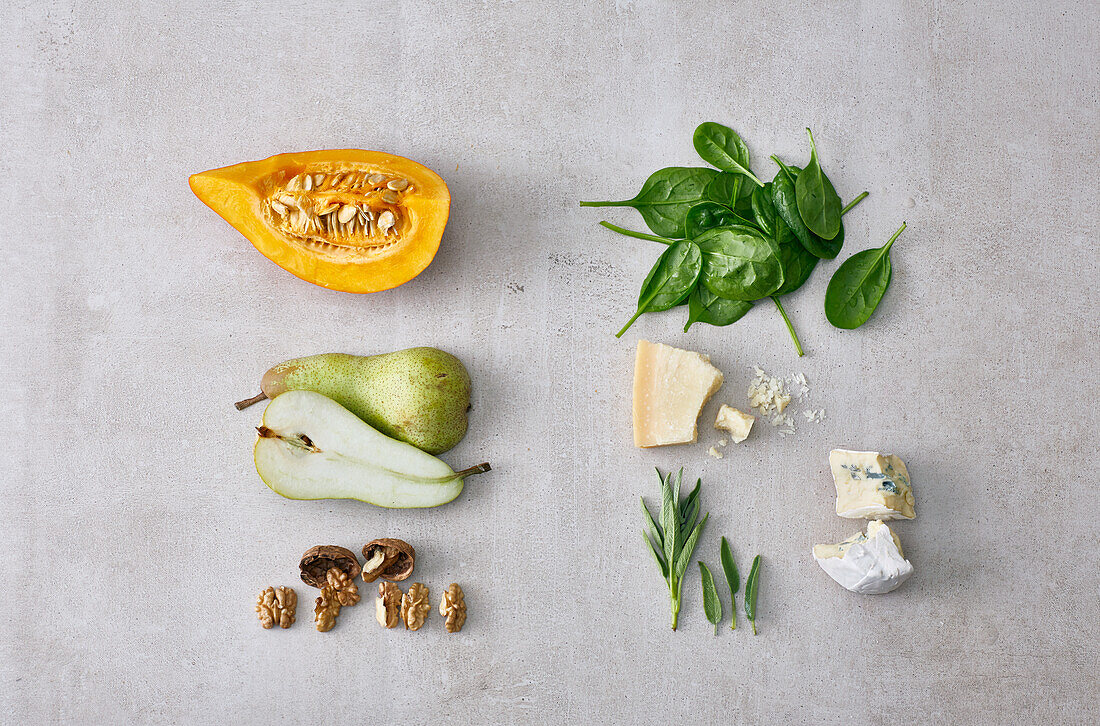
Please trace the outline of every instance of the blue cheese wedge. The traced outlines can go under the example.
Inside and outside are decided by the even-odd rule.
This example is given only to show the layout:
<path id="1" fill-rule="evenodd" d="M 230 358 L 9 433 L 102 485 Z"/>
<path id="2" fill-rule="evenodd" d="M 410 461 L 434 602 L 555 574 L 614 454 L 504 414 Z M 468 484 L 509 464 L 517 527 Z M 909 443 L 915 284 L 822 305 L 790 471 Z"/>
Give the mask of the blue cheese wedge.
<path id="1" fill-rule="evenodd" d="M 911 519 L 915 518 L 914 500 L 907 468 L 898 456 L 869 452 L 838 449 L 830 452 L 829 460 L 837 492 L 836 513 L 842 517 L 880 520 Z"/>
<path id="2" fill-rule="evenodd" d="M 884 594 L 895 590 L 913 574 L 912 564 L 904 558 L 900 542 L 888 526 L 879 521 L 872 521 L 868 525 L 866 534 L 858 533 L 838 544 L 820 544 L 813 547 L 813 557 L 826 573 L 842 586 L 851 591 L 862 594 Z"/>

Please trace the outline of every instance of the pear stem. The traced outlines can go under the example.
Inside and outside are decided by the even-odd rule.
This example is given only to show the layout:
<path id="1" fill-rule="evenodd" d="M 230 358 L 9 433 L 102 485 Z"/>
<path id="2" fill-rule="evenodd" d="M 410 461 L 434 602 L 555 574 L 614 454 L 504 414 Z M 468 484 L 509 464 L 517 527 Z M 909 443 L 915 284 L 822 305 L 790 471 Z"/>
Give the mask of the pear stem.
<path id="1" fill-rule="evenodd" d="M 473 467 L 472 467 L 456 472 L 456 477 L 461 478 L 475 474 L 487 472 L 491 470 L 490 464 L 486 462 Z"/>
<path id="2" fill-rule="evenodd" d="M 242 410 L 254 404 L 266 399 L 267 395 L 261 391 L 262 392 L 251 398 L 239 401 L 234 404 L 237 410 Z"/>

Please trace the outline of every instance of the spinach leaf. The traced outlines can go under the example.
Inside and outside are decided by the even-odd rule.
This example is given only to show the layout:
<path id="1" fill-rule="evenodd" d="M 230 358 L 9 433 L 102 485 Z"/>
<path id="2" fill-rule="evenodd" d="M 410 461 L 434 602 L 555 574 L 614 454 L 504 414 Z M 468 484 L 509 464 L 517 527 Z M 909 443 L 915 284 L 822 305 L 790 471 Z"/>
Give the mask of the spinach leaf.
<path id="1" fill-rule="evenodd" d="M 744 175 L 750 179 L 758 186 L 762 186 L 762 182 L 749 169 L 749 151 L 743 140 L 731 128 L 712 122 L 704 122 L 695 130 L 692 143 L 702 159 L 723 171 Z"/>
<path id="2" fill-rule="evenodd" d="M 746 314 L 752 307 L 752 303 L 747 301 L 731 300 L 717 296 L 703 285 L 697 285 L 692 291 L 688 299 L 689 317 L 684 329 L 685 333 L 696 322 L 706 323 L 715 326 L 725 326 L 734 323 Z"/>
<path id="3" fill-rule="evenodd" d="M 836 327 L 844 329 L 853 329 L 866 322 L 878 306 L 892 278 L 892 266 L 889 254 L 892 245 L 906 227 L 904 222 L 883 247 L 861 251 L 853 255 L 839 266 L 829 283 L 825 297 L 825 309 L 827 320 Z"/>
<path id="4" fill-rule="evenodd" d="M 703 195 L 705 200 L 719 203 L 732 209 L 741 195 L 742 186 L 745 178 L 741 175 L 727 172 L 720 172 L 707 184 Z"/>
<path id="5" fill-rule="evenodd" d="M 776 233 L 773 238 L 776 243 L 784 274 L 784 283 L 773 295 L 777 297 L 791 293 L 800 288 L 806 281 L 814 269 L 819 259 L 806 250 L 794 235 L 789 226 L 780 217 L 776 224 Z"/>
<path id="6" fill-rule="evenodd" d="M 714 626 L 714 632 L 717 636 L 718 626 L 722 617 L 722 606 L 715 585 L 713 577 L 709 569 L 702 561 L 697 561 L 700 567 L 703 596 L 703 601 L 704 611 L 707 618 Z"/>
<path id="7" fill-rule="evenodd" d="M 775 221 L 777 216 L 771 196 L 771 181 L 763 186 L 754 188 L 751 198 L 751 206 L 756 225 L 768 235 L 775 237 L 776 233 Z"/>
<path id="8" fill-rule="evenodd" d="M 800 216 L 810 231 L 825 240 L 830 240 L 837 236 L 840 226 L 842 203 L 831 182 L 821 168 L 811 130 L 807 128 L 811 149 L 810 161 L 796 179 L 796 199 Z"/>
<path id="9" fill-rule="evenodd" d="M 691 207 L 685 221 L 684 238 L 693 239 L 705 231 L 719 227 L 727 227 L 735 225 L 755 226 L 752 222 L 739 215 L 726 206 L 710 201 L 705 201 Z"/>
<path id="10" fill-rule="evenodd" d="M 659 258 L 644 281 L 640 292 L 637 312 L 615 336 L 620 338 L 642 313 L 666 310 L 674 307 L 686 298 L 700 277 L 701 267 L 701 252 L 699 247 L 691 241 L 681 240 L 669 246 Z"/>
<path id="11" fill-rule="evenodd" d="M 715 295 L 733 300 L 751 301 L 770 295 L 783 284 L 783 270 L 774 243 L 754 228 L 740 225 L 706 231 L 693 240 L 702 252 L 702 282 Z"/>
<path id="12" fill-rule="evenodd" d="M 755 624 L 757 597 L 759 582 L 759 576 L 761 559 L 759 554 L 754 559 L 751 568 L 750 573 L 746 581 L 744 600 L 744 607 L 746 615 L 749 620 L 752 627 L 753 634 L 756 635 L 756 628 Z"/>
<path id="13" fill-rule="evenodd" d="M 739 574 L 734 561 L 728 542 L 724 536 L 721 539 L 720 554 L 720 558 L 722 566 L 731 597 L 731 609 L 732 619 L 731 630 L 736 630 L 736 609 L 735 596 L 739 589 L 740 585 Z"/>
<path id="14" fill-rule="evenodd" d="M 787 223 L 798 239 L 809 252 L 822 259 L 833 259 L 839 253 L 843 239 L 824 240 L 816 235 L 806 226 L 799 213 L 796 194 L 796 181 L 802 169 L 784 164 L 777 156 L 771 156 L 781 168 L 772 182 L 773 203 L 779 216 Z"/>
<path id="15" fill-rule="evenodd" d="M 681 234 L 687 213 L 691 206 L 703 199 L 703 192 L 707 184 L 719 173 L 712 169 L 689 167 L 669 167 L 656 172 L 647 179 L 638 195 L 630 200 L 616 201 L 580 202 L 581 207 L 618 206 L 628 206 L 638 210 L 649 228 L 655 233 L 664 237 L 674 237 Z"/>

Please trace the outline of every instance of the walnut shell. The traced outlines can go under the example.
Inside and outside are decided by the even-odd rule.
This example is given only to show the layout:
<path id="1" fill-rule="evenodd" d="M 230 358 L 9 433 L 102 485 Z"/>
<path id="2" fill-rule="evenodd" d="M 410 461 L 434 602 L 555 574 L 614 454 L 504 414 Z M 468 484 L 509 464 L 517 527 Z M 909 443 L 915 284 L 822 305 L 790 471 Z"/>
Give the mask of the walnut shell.
<path id="1" fill-rule="evenodd" d="M 372 541 L 364 546 L 362 550 L 363 556 L 369 564 L 373 558 L 376 562 L 379 554 L 383 555 L 382 561 L 363 571 L 363 578 L 365 582 L 372 582 L 380 577 L 385 580 L 394 581 L 402 581 L 410 577 L 414 569 L 415 561 L 415 551 L 413 547 L 402 540 L 390 538 L 380 538 Z"/>
<path id="2" fill-rule="evenodd" d="M 303 555 L 300 564 L 301 578 L 306 584 L 316 588 L 325 587 L 327 571 L 332 568 L 338 568 L 353 579 L 360 574 L 361 569 L 356 556 L 353 552 L 345 548 L 333 545 L 312 547 Z"/>

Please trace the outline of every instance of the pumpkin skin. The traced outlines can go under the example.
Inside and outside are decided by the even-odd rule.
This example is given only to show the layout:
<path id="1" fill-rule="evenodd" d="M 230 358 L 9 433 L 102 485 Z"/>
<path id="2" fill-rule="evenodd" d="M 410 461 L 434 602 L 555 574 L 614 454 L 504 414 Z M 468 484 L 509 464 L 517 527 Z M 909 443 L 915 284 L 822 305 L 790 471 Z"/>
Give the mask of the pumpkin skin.
<path id="1" fill-rule="evenodd" d="M 367 293 L 390 289 L 410 280 L 429 266 L 438 249 L 449 214 L 450 194 L 445 182 L 433 171 L 409 159 L 381 152 L 347 149 L 280 154 L 260 161 L 246 162 L 193 175 L 188 180 L 194 194 L 248 239 L 268 259 L 299 278 L 329 289 L 355 293 Z"/>

